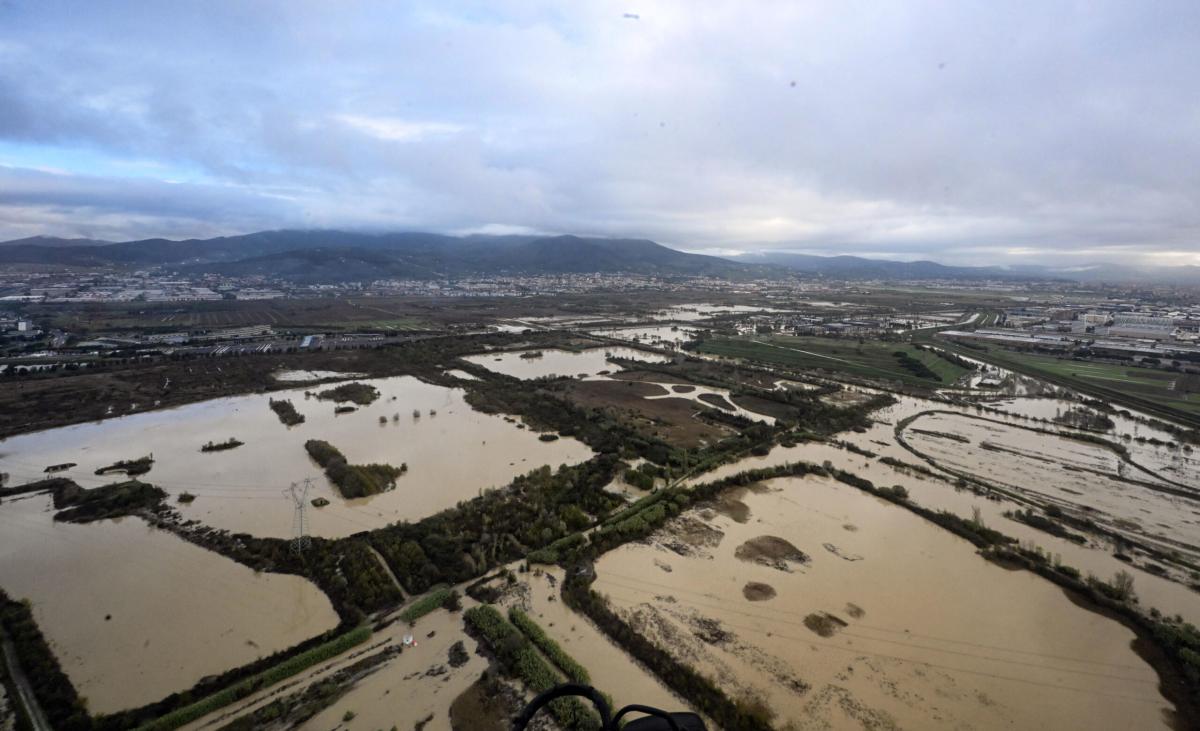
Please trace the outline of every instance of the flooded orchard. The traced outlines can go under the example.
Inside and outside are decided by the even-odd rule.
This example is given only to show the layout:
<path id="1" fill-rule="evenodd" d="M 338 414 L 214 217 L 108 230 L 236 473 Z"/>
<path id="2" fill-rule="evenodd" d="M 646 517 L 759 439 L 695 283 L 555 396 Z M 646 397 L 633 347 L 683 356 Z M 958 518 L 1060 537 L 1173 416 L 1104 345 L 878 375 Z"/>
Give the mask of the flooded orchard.
<path id="1" fill-rule="evenodd" d="M 11 596 L 30 600 L 35 619 L 51 643 L 61 664 L 92 713 L 108 713 L 153 702 L 171 693 L 185 690 L 201 679 L 284 649 L 336 626 L 339 619 L 324 594 L 305 578 L 257 572 L 131 517 L 79 525 L 54 521 L 49 496 L 39 494 L 6 500 L 0 507 L 0 583 Z"/>
<path id="2" fill-rule="evenodd" d="M 464 399 L 464 392 L 405 376 L 361 381 L 379 389 L 377 401 L 337 415 L 333 401 L 306 398 L 304 389 L 219 399 L 181 407 L 23 435 L 0 442 L 0 470 L 11 474 L 13 484 L 42 478 L 48 465 L 76 463 L 74 467 L 56 473 L 89 488 L 115 480 L 93 472 L 117 461 L 154 455 L 153 468 L 140 479 L 159 485 L 174 496 L 188 492 L 195 500 L 176 504 L 185 519 L 194 519 L 215 527 L 267 537 L 291 537 L 293 508 L 280 492 L 294 481 L 313 480 L 310 498 L 325 498 L 330 504 L 308 510 L 311 534 L 337 538 L 402 520 L 417 520 L 476 496 L 482 490 L 507 484 L 513 477 L 544 465 L 574 464 L 590 458 L 592 450 L 570 437 L 546 442 L 511 418 L 477 412 Z M 382 463 L 409 468 L 391 491 L 365 498 L 344 500 L 303 448 L 308 439 L 325 440 L 343 452 L 350 463 Z M 305 422 L 285 427 L 269 407 L 269 400 L 290 400 Z M 201 446 L 233 437 L 246 443 L 234 449 L 202 453 Z"/>
<path id="3" fill-rule="evenodd" d="M 1172 705 L 1157 693 L 1157 675 L 1130 649 L 1134 634 L 1120 624 L 1075 605 L 1060 589 L 1030 573 L 1005 570 L 978 557 L 971 545 L 903 509 L 826 478 L 780 478 L 733 496 L 743 507 L 717 504 L 686 512 L 643 544 L 628 544 L 605 555 L 598 563 L 595 589 L 608 596 L 629 621 L 667 651 L 715 679 L 732 697 L 765 702 L 776 714 L 775 724 L 806 728 L 947 728 L 1011 726 L 1018 728 L 1170 728 L 1165 715 Z"/>

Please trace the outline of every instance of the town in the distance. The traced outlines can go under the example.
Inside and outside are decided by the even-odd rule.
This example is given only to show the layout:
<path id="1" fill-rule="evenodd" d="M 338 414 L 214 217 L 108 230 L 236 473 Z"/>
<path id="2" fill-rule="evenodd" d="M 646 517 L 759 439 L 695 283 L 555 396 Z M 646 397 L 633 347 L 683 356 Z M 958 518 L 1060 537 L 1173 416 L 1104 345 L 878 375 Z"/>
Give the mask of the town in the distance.
<path id="1" fill-rule="evenodd" d="M 692 714 L 709 728 L 735 730 L 951 728 L 1195 728 L 1200 718 L 1200 287 L 1187 271 L 968 267 L 850 257 L 698 256 L 639 239 L 562 236 L 453 236 L 270 230 L 214 240 L 110 242 L 39 237 L 0 244 L 0 626 L 5 636 L 0 728 L 68 731 L 304 729 L 506 731 L 533 696 L 565 682 L 593 686 L 614 709 L 633 703 Z M 534 728 L 600 729 L 601 717 L 584 698 L 564 698 L 539 713 Z"/>

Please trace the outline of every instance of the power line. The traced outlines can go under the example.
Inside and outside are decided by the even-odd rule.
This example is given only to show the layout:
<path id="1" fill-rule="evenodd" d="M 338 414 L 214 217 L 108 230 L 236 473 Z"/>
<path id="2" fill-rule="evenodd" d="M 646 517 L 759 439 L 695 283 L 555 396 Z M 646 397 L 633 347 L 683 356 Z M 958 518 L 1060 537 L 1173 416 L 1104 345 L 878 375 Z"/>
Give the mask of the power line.
<path id="1" fill-rule="evenodd" d="M 284 495 L 291 498 L 294 505 L 292 550 L 298 556 L 302 556 L 304 551 L 310 547 L 311 539 L 308 534 L 308 527 L 306 511 L 307 505 L 307 497 L 312 484 L 312 480 L 306 478 L 300 487 L 297 483 L 293 483 L 284 490 Z"/>

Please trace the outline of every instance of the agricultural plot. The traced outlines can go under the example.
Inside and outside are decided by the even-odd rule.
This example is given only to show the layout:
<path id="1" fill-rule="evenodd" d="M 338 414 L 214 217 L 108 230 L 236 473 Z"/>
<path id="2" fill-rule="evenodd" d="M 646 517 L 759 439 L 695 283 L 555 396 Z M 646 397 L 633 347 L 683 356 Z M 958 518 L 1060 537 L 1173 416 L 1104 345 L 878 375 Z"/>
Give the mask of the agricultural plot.
<path id="1" fill-rule="evenodd" d="M 755 336 L 740 338 L 717 338 L 704 341 L 698 348 L 701 353 L 737 358 L 791 368 L 816 369 L 874 379 L 897 380 L 910 384 L 935 387 L 949 385 L 965 374 L 967 370 L 932 353 L 903 343 L 781 336 Z M 907 358 L 897 357 L 896 352 L 903 353 Z"/>
<path id="2" fill-rule="evenodd" d="M 1129 365 L 1070 360 L 1049 356 L 999 350 L 992 348 L 987 358 L 1002 364 L 1009 364 L 1032 373 L 1079 385 L 1084 390 L 1098 390 L 1102 393 L 1138 399 L 1200 418 L 1200 393 L 1190 389 L 1191 381 L 1180 374 Z"/>

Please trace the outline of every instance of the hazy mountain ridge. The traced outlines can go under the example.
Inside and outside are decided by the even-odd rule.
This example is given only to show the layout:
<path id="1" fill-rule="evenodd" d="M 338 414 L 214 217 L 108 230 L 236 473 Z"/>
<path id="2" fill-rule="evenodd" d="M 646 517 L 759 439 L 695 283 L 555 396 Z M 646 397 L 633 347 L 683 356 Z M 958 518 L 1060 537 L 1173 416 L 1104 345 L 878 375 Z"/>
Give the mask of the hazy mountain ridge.
<path id="1" fill-rule="evenodd" d="M 625 273 L 666 276 L 710 276 L 736 279 L 786 275 L 851 280 L 1069 280 L 1085 282 L 1144 282 L 1160 284 L 1200 284 L 1200 267 L 1143 268 L 1105 264 L 1067 268 L 1034 265 L 963 267 L 922 260 L 909 262 L 851 256 L 820 256 L 783 252 L 761 252 L 725 258 L 682 252 L 646 239 L 529 235 L 481 235 L 455 236 L 423 232 L 373 234 L 336 230 L 280 230 L 206 239 L 171 240 L 159 238 L 114 243 L 96 240 L 33 237 L 0 243 L 0 262 L 93 267 L 97 266 L 164 267 L 190 274 L 211 273 L 232 276 L 271 276 L 302 282 L 360 281 L 384 278 L 429 278 L 503 274 Z"/>
<path id="2" fill-rule="evenodd" d="M 240 236 L 177 241 L 151 239 L 102 245 L 73 245 L 70 240 L 18 241 L 0 245 L 0 263 L 31 263 L 88 266 L 110 265 L 164 266 L 190 273 L 210 272 L 230 276 L 263 275 L 306 281 L 353 281 L 382 278 L 425 278 L 474 274 L 521 273 L 539 274 L 603 272 L 680 276 L 703 275 L 743 277 L 754 269 L 719 258 L 681 252 L 644 239 L 613 239 L 570 236 L 476 236 L 457 237 L 428 233 L 367 234 L 341 231 L 267 231 Z"/>

